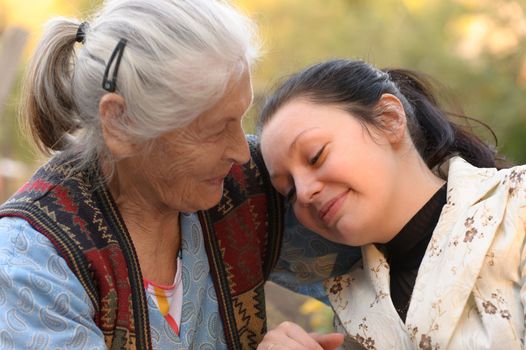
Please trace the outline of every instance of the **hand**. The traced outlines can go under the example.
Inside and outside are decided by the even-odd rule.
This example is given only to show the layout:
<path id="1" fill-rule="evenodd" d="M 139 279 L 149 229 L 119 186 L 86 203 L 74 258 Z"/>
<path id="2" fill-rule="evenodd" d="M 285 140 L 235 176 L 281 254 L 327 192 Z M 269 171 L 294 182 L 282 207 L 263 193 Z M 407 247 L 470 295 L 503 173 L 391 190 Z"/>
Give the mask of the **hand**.
<path id="1" fill-rule="evenodd" d="M 290 322 L 283 322 L 277 327 L 266 334 L 263 340 L 257 347 L 258 350 L 336 350 L 343 342 L 344 338 L 342 334 L 336 333 L 324 334 L 308 333 L 297 324 Z"/>

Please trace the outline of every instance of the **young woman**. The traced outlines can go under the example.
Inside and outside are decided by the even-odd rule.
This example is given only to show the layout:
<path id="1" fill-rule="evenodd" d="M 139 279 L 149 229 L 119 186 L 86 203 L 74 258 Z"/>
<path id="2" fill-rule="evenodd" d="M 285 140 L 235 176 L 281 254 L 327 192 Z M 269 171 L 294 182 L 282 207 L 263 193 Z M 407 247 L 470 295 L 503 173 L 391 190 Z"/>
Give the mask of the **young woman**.
<path id="1" fill-rule="evenodd" d="M 315 65 L 291 77 L 269 98 L 262 111 L 259 128 L 262 153 L 274 187 L 289 199 L 298 218 L 304 225 L 330 240 L 352 246 L 362 246 L 362 260 L 345 275 L 327 280 L 325 284 L 339 329 L 347 335 L 347 345 L 375 349 L 443 349 L 522 348 L 524 344 L 524 303 L 526 192 L 526 166 L 498 170 L 495 152 L 476 137 L 448 120 L 448 113 L 439 106 L 425 79 L 416 73 L 400 70 L 381 71 L 362 61 L 336 60 Z M 300 348 L 312 338 L 296 326 L 288 323 L 268 333 L 259 348 L 285 349 Z"/>

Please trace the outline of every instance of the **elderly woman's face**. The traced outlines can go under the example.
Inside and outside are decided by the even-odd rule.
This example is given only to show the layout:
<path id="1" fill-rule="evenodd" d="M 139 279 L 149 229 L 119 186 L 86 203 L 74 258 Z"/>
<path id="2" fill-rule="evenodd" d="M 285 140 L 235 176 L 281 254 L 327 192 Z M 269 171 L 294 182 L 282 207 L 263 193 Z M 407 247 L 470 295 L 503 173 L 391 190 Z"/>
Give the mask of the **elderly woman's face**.
<path id="1" fill-rule="evenodd" d="M 211 108 L 185 127 L 167 133 L 157 139 L 151 152 L 135 160 L 137 172 L 132 181 L 139 182 L 137 188 L 146 199 L 159 205 L 185 212 L 207 209 L 218 203 L 222 195 L 224 179 L 234 163 L 242 164 L 248 161 L 250 156 L 247 142 L 241 124 L 242 118 L 252 102 L 253 97 L 249 72 L 245 72 L 240 79 L 231 82 L 224 96 Z"/>

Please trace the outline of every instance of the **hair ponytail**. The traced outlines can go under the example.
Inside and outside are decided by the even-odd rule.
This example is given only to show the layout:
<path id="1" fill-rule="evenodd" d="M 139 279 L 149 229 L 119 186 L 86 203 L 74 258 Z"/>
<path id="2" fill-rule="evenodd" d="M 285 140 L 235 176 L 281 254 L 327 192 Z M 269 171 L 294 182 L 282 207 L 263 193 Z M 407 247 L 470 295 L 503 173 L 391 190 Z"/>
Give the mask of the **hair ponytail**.
<path id="1" fill-rule="evenodd" d="M 404 106 L 407 114 L 413 113 L 412 120 L 407 120 L 413 142 L 428 166 L 432 168 L 440 164 L 446 159 L 454 155 L 458 155 L 477 167 L 496 167 L 496 150 L 485 143 L 473 133 L 466 128 L 469 121 L 474 121 L 484 126 L 495 136 L 492 130 L 485 124 L 475 119 L 469 118 L 459 113 L 448 112 L 442 109 L 434 93 L 436 83 L 428 76 L 414 71 L 402 69 L 386 69 L 382 71 L 387 73 L 410 107 Z M 464 121 L 462 125 L 452 122 L 451 116 Z"/>
<path id="2" fill-rule="evenodd" d="M 77 129 L 76 107 L 73 96 L 72 82 L 72 64 L 75 39 L 79 23 L 75 21 L 63 18 L 56 18 L 48 23 L 42 38 L 30 61 L 24 82 L 23 94 L 24 98 L 21 108 L 21 115 L 30 134 L 40 150 L 48 155 L 53 151 L 60 151 L 65 149 L 69 142 L 69 135 Z"/>

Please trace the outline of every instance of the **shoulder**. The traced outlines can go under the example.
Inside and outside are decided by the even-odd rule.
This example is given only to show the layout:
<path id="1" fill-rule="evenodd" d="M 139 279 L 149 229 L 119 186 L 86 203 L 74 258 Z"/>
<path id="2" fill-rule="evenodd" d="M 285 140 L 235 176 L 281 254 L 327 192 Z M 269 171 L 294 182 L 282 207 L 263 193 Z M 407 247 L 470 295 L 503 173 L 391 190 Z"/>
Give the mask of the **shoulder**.
<path id="1" fill-rule="evenodd" d="M 52 284 L 57 284 L 56 290 L 61 286 L 78 289 L 80 284 L 75 276 L 50 240 L 38 232 L 25 219 L 5 217 L 0 219 L 0 277 L 7 286 L 19 283 L 26 284 L 36 287 L 33 292 L 51 292 Z"/>
<path id="2" fill-rule="evenodd" d="M 453 157 L 448 162 L 445 166 L 446 166 L 448 174 L 448 179 L 452 177 L 455 180 L 459 179 L 466 181 L 472 181 L 476 180 L 483 181 L 498 181 L 507 178 L 511 176 L 515 183 L 519 183 L 523 184 L 526 180 L 526 165 L 519 165 L 507 168 L 504 168 L 499 170 L 495 168 L 480 168 L 472 165 L 462 158 L 460 157 Z"/>
<path id="3" fill-rule="evenodd" d="M 0 264 L 5 266 L 8 265 L 25 266 L 29 267 L 34 263 L 40 263 L 45 261 L 50 256 L 54 255 L 59 256 L 52 243 L 44 236 L 37 231 L 25 220 L 19 218 L 9 217 L 4 217 L 0 219 Z"/>
<path id="4" fill-rule="evenodd" d="M 30 203 L 44 200 L 48 197 L 63 197 L 67 190 L 74 190 L 78 187 L 84 185 L 86 188 L 95 184 L 88 183 L 91 178 L 87 175 L 93 173 L 93 170 L 82 171 L 76 168 L 78 161 L 74 158 L 70 159 L 66 158 L 61 155 L 56 155 L 46 163 L 39 167 L 27 182 L 17 190 L 18 191 L 2 205 L 1 208 L 11 208 L 17 205 L 16 203 L 28 205 Z"/>
<path id="5" fill-rule="evenodd" d="M 449 161 L 448 168 L 448 192 L 449 196 L 464 198 L 487 198 L 497 196 L 505 196 L 500 199 L 513 199 L 518 193 L 523 193 L 526 188 L 526 165 L 522 165 L 498 170 L 494 168 L 479 168 L 470 164 L 460 157 L 454 157 Z"/>

